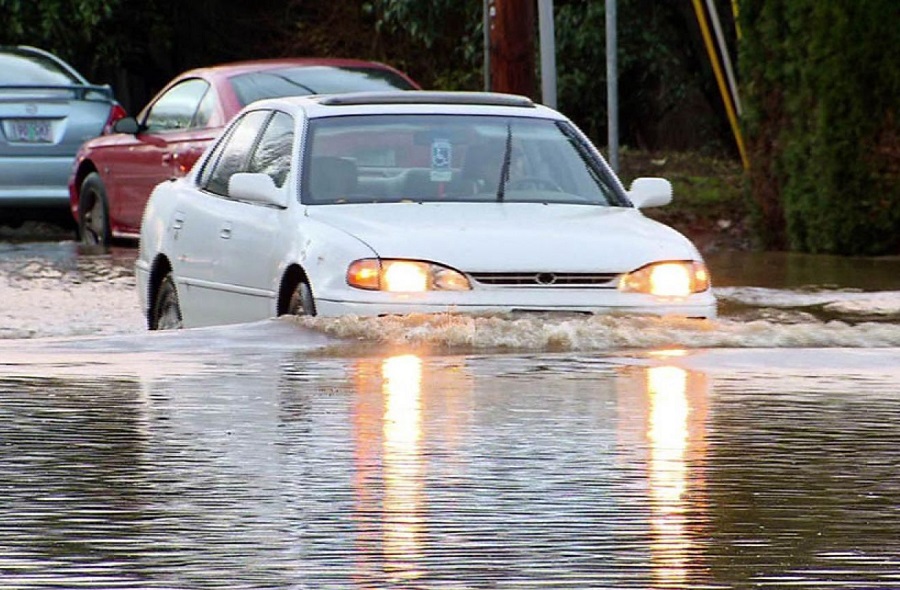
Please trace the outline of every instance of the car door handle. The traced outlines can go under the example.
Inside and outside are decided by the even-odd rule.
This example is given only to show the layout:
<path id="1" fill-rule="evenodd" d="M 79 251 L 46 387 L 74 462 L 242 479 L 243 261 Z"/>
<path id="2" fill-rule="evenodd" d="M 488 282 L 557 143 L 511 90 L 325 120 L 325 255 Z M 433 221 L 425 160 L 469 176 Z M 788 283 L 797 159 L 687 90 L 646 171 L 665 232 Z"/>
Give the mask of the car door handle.
<path id="1" fill-rule="evenodd" d="M 231 223 L 225 223 L 220 229 L 219 235 L 221 239 L 230 239 L 232 232 L 232 227 Z"/>
<path id="2" fill-rule="evenodd" d="M 183 214 L 177 212 L 173 218 L 172 229 L 176 230 L 180 230 L 183 226 L 184 220 Z"/>

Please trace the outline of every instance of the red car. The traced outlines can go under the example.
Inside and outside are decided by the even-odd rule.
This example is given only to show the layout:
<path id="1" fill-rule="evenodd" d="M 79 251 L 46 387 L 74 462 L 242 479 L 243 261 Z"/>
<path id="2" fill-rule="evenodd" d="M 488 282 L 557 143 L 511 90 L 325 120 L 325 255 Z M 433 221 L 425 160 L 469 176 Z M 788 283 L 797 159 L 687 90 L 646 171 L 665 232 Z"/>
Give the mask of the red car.
<path id="1" fill-rule="evenodd" d="M 87 141 L 80 147 L 69 181 L 70 206 L 83 244 L 106 245 L 113 238 L 138 239 L 144 207 L 153 188 L 162 181 L 183 176 L 230 119 L 244 106 L 259 99 L 293 95 L 326 94 L 344 92 L 390 90 L 416 90 L 420 87 L 406 75 L 386 65 L 374 62 L 345 59 L 290 58 L 240 62 L 196 69 L 181 74 L 164 87 L 136 117 L 127 117 L 116 122 L 113 128 L 114 133 Z"/>

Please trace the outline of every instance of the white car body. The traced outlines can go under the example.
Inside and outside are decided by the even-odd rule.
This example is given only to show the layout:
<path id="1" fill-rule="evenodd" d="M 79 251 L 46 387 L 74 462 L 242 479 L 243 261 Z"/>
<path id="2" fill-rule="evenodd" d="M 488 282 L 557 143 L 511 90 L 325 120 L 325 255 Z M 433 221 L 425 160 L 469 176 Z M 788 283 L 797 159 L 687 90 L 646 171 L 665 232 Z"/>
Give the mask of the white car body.
<path id="1" fill-rule="evenodd" d="M 247 106 L 242 113 L 275 111 L 292 119 L 293 138 L 287 174 L 280 189 L 263 174 L 232 174 L 227 197 L 203 188 L 216 173 L 217 147 L 211 146 L 188 176 L 156 186 L 143 218 L 136 272 L 141 305 L 153 329 L 155 301 L 163 276 L 168 273 L 175 288 L 183 328 L 253 321 L 286 313 L 286 302 L 299 276 L 309 285 L 317 316 L 460 312 L 564 311 L 609 314 L 645 314 L 711 318 L 717 311 L 711 287 L 685 295 L 669 296 L 627 291 L 619 287 L 623 275 L 659 261 L 684 261 L 703 266 L 702 256 L 688 239 L 673 229 L 645 217 L 635 205 L 662 205 L 671 199 L 671 184 L 661 179 L 638 179 L 627 194 L 594 147 L 575 129 L 596 162 L 624 203 L 613 207 L 583 203 L 516 202 L 512 200 L 458 201 L 403 199 L 392 202 L 358 202 L 312 203 L 302 167 L 313 160 L 303 155 L 311 146 L 310 123 L 328 118 L 379 115 L 485 115 L 513 120 L 538 119 L 574 127 L 564 116 L 551 109 L 500 94 L 412 92 L 402 99 L 392 99 L 390 94 L 352 95 L 343 103 L 339 97 L 301 97 L 266 100 Z M 403 259 L 436 263 L 457 271 L 467 278 L 471 289 L 394 292 L 359 288 L 348 285 L 348 267 L 360 259 Z M 431 179 L 458 174 L 436 169 L 435 150 L 449 141 L 431 139 Z M 218 142 L 238 142 L 227 129 Z M 370 169 L 369 182 L 382 182 L 384 178 Z M 543 190 L 533 186 L 522 194 L 537 195 Z M 508 125 L 507 149 L 513 134 Z M 509 179 L 509 152 L 505 169 Z"/>

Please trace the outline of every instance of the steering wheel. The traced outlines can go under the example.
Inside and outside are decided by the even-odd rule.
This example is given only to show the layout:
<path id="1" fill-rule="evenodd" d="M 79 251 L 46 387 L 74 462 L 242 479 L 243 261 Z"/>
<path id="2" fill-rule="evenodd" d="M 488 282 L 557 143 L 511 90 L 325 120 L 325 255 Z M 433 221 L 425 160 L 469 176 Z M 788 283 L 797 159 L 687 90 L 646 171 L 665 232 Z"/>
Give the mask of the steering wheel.
<path id="1" fill-rule="evenodd" d="M 548 190 L 558 192 L 565 192 L 558 184 L 551 180 L 545 178 L 535 177 L 524 177 L 508 181 L 506 187 L 510 190 Z"/>

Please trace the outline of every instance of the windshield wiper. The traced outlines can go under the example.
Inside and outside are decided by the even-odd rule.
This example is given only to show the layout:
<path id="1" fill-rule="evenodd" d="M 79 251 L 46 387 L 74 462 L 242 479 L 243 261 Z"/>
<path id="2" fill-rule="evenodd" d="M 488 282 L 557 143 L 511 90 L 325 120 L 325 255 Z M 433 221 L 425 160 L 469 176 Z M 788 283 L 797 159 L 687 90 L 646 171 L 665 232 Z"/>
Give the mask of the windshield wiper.
<path id="1" fill-rule="evenodd" d="M 502 202 L 504 201 L 506 185 L 509 179 L 509 173 L 511 157 L 511 123 L 507 122 L 507 133 L 504 156 L 500 172 L 500 176 L 497 195 L 497 201 Z"/>

